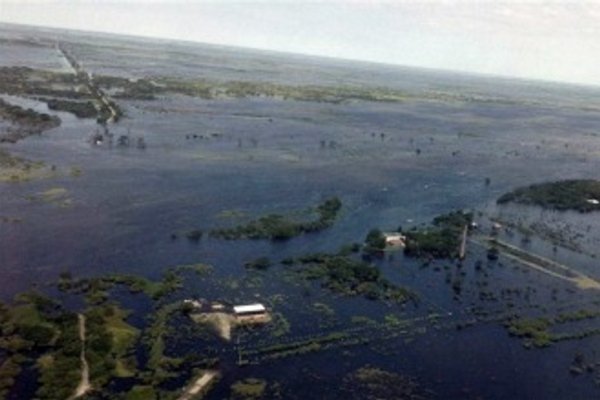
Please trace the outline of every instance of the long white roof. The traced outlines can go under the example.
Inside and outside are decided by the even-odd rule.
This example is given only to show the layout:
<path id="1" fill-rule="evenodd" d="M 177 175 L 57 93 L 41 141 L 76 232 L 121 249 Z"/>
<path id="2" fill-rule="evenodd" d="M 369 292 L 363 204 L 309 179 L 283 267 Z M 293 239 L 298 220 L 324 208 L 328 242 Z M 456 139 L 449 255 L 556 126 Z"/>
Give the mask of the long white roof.
<path id="1" fill-rule="evenodd" d="M 233 308 L 235 313 L 238 314 L 248 313 L 261 312 L 265 312 L 266 308 L 262 304 L 258 303 L 255 304 L 243 305 L 234 306 Z"/>

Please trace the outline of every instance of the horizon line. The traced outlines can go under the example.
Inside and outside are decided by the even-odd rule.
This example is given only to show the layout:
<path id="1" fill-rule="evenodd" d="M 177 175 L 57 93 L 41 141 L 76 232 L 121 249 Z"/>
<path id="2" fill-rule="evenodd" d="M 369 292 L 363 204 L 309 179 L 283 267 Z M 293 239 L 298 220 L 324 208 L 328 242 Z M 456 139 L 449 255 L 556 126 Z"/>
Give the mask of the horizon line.
<path id="1" fill-rule="evenodd" d="M 41 25 L 15 22 L 11 22 L 0 20 L 0 25 L 12 25 L 21 27 L 38 28 L 53 30 L 58 30 L 88 34 L 100 34 L 137 39 L 152 39 L 160 41 L 168 41 L 185 43 L 197 45 L 209 46 L 243 50 L 248 51 L 255 51 L 290 56 L 301 56 L 320 59 L 338 61 L 349 63 L 359 63 L 370 64 L 389 67 L 419 70 L 424 70 L 435 73 L 442 73 L 460 75 L 482 79 L 510 80 L 523 82 L 581 87 L 591 89 L 600 89 L 600 83 L 594 83 L 575 81 L 565 81 L 523 76 L 507 75 L 488 73 L 484 72 L 450 69 L 420 65 L 402 64 L 378 60 L 338 57 L 319 54 L 288 51 L 276 49 L 237 45 L 224 43 L 206 42 L 196 40 L 184 39 L 177 37 L 165 37 L 150 35 L 80 29 L 48 25 Z"/>

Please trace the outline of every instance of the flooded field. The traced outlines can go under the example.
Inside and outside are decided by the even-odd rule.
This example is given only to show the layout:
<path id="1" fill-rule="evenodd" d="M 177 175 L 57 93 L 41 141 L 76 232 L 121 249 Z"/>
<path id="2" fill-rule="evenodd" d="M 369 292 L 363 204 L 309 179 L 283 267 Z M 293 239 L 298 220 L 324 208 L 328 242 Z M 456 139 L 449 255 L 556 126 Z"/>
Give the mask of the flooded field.
<path id="1" fill-rule="evenodd" d="M 95 307 L 119 304 L 106 321 L 113 338 L 124 334 L 129 347 L 113 351 L 117 366 L 107 379 L 96 378 L 92 367 L 90 398 L 178 398 L 203 370 L 219 371 L 203 393 L 206 399 L 240 398 L 591 399 L 600 396 L 600 292 L 593 284 L 585 288 L 532 266 L 526 252 L 557 263 L 600 282 L 598 266 L 600 223 L 597 212 L 552 211 L 533 206 L 495 204 L 499 196 L 522 185 L 566 179 L 597 179 L 600 168 L 600 89 L 456 74 L 191 44 L 0 25 L 0 68 L 22 66 L 59 74 L 74 74 L 57 45 L 64 46 L 124 113 L 117 123 L 104 123 L 47 107 L 48 96 L 69 99 L 58 91 L 78 85 L 53 74 L 44 93 L 2 91 L 0 97 L 8 103 L 60 118 L 60 126 L 0 146 L 9 156 L 41 164 L 40 171 L 0 183 L 0 302 L 10 305 L 17 294 L 33 290 L 57 300 L 71 313 L 89 313 Z M 363 242 L 371 229 L 406 231 L 454 210 L 472 210 L 478 227 L 470 235 L 465 259 L 422 259 L 398 251 L 372 255 L 339 251 L 341 247 Z M 229 343 L 173 306 L 190 297 L 229 304 L 264 303 L 274 318 L 265 326 L 233 329 Z M 374 264 L 381 287 L 408 290 L 416 297 L 397 299 L 359 289 L 336 288 L 317 268 L 310 277 L 301 262 L 285 263 L 317 252 Z M 303 222 L 314 220 L 315 207 L 334 196 L 343 204 L 330 225 L 281 240 L 238 238 L 230 240 L 210 234 L 214 230 L 241 226 L 273 213 Z M 7 399 L 35 398 L 43 368 L 41 353 L 28 356 L 4 394 Z M 525 253 L 500 252 L 497 258 L 489 256 L 488 236 Z M 150 81 L 152 89 L 140 96 L 116 78 Z M 0 345 L 0 361 L 5 366 L 12 350 Z M 260 257 L 270 260 L 265 268 L 251 268 Z M 15 124 L 0 120 L 0 135 Z M 49 391 L 38 393 L 39 398 L 61 398 Z M 397 393 L 380 383 L 396 381 Z"/>

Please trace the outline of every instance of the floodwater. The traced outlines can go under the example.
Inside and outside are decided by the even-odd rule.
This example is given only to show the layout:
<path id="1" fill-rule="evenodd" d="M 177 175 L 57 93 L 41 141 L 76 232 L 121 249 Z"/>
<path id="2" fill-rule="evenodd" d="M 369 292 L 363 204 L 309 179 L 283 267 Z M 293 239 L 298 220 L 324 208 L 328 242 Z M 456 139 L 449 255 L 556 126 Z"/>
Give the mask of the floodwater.
<path id="1" fill-rule="evenodd" d="M 215 266 L 215 277 L 208 281 L 190 277 L 173 299 L 195 296 L 241 302 L 269 299 L 278 294 L 285 294 L 274 309 L 290 321 L 290 336 L 347 328 L 356 315 L 381 320 L 388 314 L 413 317 L 434 312 L 460 319 L 477 306 L 492 312 L 506 312 L 507 304 L 527 315 L 571 304 L 591 305 L 598 295 L 511 262 L 487 263 L 484 249 L 471 246 L 462 268 L 449 261 L 425 266 L 398 253 L 376 262 L 390 281 L 413 288 L 422 299 L 418 306 L 393 306 L 361 299 L 335 296 L 316 285 L 298 286 L 285 281 L 284 266 L 275 266 L 265 273 L 248 273 L 243 263 L 265 255 L 272 260 L 319 251 L 337 251 L 341 245 L 362 240 L 370 228 L 394 229 L 428 222 L 436 215 L 457 209 L 481 210 L 483 220 L 493 215 L 512 220 L 541 221 L 582 232 L 581 251 L 552 250 L 552 244 L 534 236 L 527 248 L 600 278 L 595 255 L 600 237 L 598 216 L 544 212 L 528 207 L 496 207 L 495 198 L 514 187 L 542 181 L 572 178 L 596 178 L 600 167 L 600 89 L 462 75 L 173 42 L 48 31 L 69 45 L 74 55 L 93 73 L 135 78 L 168 76 L 191 79 L 252 80 L 299 85 L 358 85 L 395 88 L 414 96 L 398 104 L 357 101 L 335 104 L 260 98 L 206 100 L 169 94 L 150 101 L 116 100 L 127 116 L 109 128 L 113 133 L 145 138 L 146 149 L 93 146 L 88 141 L 97 128 L 95 122 L 59 112 L 63 125 L 4 148 L 16 155 L 57 166 L 58 171 L 80 168 L 80 177 L 61 172 L 51 179 L 0 185 L 1 215 L 21 219 L 19 223 L 0 223 L 0 299 L 6 301 L 35 284 L 42 287 L 67 269 L 78 277 L 100 276 L 113 271 L 158 278 L 170 266 L 201 262 Z M 568 369 L 577 351 L 598 363 L 599 336 L 559 343 L 547 349 L 525 349 L 519 339 L 510 337 L 499 321 L 462 329 L 430 329 L 409 341 L 399 338 L 381 341 L 381 346 L 355 346 L 238 368 L 233 352 L 222 361 L 223 377 L 207 398 L 227 398 L 231 383 L 250 376 L 280 383 L 286 398 L 340 398 L 339 386 L 346 374 L 366 364 L 413 377 L 440 399 L 593 399 L 600 395 L 592 374 L 572 376 Z M 196 243 L 170 237 L 172 233 L 227 226 L 272 212 L 299 212 L 335 194 L 344 202 L 342 212 L 332 229 L 282 242 L 204 239 Z M 0 65 L 25 65 L 35 68 L 60 70 L 66 68 L 52 49 L 0 43 Z M 181 338 L 169 351 L 202 353 L 207 345 L 232 349 L 232 345 Z M 536 288 L 528 299 L 518 296 L 494 302 L 481 299 L 482 288 L 498 295 L 506 288 Z M 69 205 L 31 199 L 52 187 L 66 189 Z M 335 320 L 323 329 L 323 319 L 309 308 L 314 302 L 325 302 L 335 310 Z M 45 32 L 3 25 L 0 34 L 8 38 L 38 36 Z M 2 95 L 6 100 L 47 112 L 44 102 Z M 139 313 L 149 312 L 148 303 L 123 295 L 125 305 Z M 458 295 L 448 283 L 448 276 L 463 283 Z M 132 324 L 144 325 L 144 318 L 134 313 Z M 263 340 L 258 330 L 243 340 Z M 519 233 L 502 238 L 520 244 Z M 474 269 L 476 260 L 483 260 L 484 273 Z M 252 274 L 255 285 L 243 283 Z"/>

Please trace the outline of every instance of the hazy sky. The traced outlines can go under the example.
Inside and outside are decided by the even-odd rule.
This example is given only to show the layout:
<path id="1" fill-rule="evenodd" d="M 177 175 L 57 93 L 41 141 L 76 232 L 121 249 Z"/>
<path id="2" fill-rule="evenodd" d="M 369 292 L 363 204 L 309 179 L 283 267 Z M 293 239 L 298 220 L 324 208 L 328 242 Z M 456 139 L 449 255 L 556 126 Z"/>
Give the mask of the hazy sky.
<path id="1" fill-rule="evenodd" d="M 279 0 L 254 1 L 116 0 L 0 0 L 0 21 L 190 40 L 204 42 L 417 66 L 600 85 L 600 2 L 490 1 L 417 1 L 331 0 L 327 1 Z"/>

